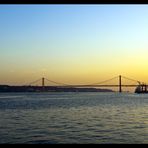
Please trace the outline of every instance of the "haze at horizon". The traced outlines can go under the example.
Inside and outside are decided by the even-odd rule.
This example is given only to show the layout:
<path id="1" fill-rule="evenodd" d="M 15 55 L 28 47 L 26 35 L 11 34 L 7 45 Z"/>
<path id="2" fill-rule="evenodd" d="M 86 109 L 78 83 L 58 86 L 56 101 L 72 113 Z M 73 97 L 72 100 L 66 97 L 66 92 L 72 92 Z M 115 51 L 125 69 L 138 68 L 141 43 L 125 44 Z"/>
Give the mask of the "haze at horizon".
<path id="1" fill-rule="evenodd" d="M 120 74 L 144 81 L 148 82 L 147 76 L 148 74 L 148 62 L 147 58 L 148 52 L 148 45 L 147 41 L 148 35 L 148 5 L 0 5 L 0 68 L 1 66 L 0 74 L 0 84 L 25 84 L 44 76 L 44 77 L 61 82 L 76 84 L 80 84 L 97 82 L 116 76 Z"/>

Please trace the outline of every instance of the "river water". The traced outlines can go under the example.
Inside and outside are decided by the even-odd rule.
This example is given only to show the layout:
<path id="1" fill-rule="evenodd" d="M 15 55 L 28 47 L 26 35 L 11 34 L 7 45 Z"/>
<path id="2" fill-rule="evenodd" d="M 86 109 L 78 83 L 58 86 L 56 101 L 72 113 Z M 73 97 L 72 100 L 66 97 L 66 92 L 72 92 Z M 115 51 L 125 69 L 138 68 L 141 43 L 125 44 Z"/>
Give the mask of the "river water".
<path id="1" fill-rule="evenodd" d="M 130 143 L 128 144 L 137 143 L 148 143 L 148 94 L 120 93 L 95 93 L 97 92 L 89 93 L 82 93 L 75 92 L 71 93 L 0 93 L 0 143 L 7 143 L 14 144 L 18 143 L 37 144 L 49 144 L 70 143 L 87 144 L 96 143 L 100 144 L 105 143 Z"/>

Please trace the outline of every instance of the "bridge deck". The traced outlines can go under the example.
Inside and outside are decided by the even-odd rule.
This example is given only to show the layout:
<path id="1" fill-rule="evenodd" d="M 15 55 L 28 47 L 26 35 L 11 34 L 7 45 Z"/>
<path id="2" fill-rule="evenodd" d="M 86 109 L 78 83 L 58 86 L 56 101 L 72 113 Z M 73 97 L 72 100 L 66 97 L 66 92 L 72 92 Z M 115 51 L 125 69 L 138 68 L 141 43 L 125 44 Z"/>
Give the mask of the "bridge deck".
<path id="1" fill-rule="evenodd" d="M 119 87 L 120 85 L 67 85 L 69 86 L 65 85 L 62 85 L 58 86 L 55 87 Z M 139 85 L 121 85 L 123 87 L 136 87 Z M 46 86 L 45 85 L 45 87 L 46 87 Z M 47 87 L 48 87 L 48 86 L 47 85 Z"/>

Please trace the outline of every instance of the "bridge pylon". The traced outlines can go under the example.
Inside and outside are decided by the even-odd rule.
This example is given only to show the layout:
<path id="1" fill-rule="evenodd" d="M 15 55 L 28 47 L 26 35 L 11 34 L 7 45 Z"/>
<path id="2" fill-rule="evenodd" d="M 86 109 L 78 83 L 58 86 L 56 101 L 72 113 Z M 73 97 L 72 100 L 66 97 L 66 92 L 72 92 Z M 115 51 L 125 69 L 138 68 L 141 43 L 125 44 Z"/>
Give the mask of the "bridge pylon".
<path id="1" fill-rule="evenodd" d="M 45 84 L 45 78 L 43 76 L 42 81 L 42 88 L 44 92 Z"/>
<path id="2" fill-rule="evenodd" d="M 122 79 L 121 81 L 122 76 L 120 74 L 119 76 L 119 91 L 121 94 L 122 90 Z"/>

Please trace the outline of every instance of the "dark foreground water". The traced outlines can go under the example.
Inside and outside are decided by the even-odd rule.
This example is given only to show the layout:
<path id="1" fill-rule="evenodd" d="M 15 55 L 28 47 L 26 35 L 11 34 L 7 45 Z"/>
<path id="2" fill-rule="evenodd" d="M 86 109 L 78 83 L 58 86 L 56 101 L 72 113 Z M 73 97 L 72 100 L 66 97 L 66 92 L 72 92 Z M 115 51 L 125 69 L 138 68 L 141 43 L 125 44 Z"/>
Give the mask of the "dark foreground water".
<path id="1" fill-rule="evenodd" d="M 18 93 L 9 93 L 7 94 L 0 94 L 0 143 L 26 143 L 41 144 L 48 143 L 46 144 L 69 143 L 148 143 L 148 94 L 133 94 L 106 93 Z"/>

